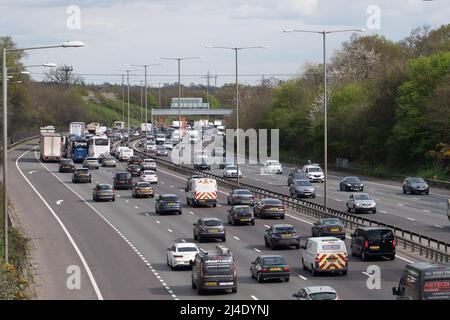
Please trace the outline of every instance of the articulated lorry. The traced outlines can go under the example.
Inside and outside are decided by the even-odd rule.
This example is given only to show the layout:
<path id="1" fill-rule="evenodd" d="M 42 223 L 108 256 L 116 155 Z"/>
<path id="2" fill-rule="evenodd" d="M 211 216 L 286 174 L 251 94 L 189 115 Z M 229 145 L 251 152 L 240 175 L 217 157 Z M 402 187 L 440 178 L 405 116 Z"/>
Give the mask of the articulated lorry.
<path id="1" fill-rule="evenodd" d="M 54 161 L 58 161 L 62 158 L 62 154 L 61 135 L 57 133 L 43 133 L 40 137 L 40 157 L 41 161 L 45 162 Z"/>

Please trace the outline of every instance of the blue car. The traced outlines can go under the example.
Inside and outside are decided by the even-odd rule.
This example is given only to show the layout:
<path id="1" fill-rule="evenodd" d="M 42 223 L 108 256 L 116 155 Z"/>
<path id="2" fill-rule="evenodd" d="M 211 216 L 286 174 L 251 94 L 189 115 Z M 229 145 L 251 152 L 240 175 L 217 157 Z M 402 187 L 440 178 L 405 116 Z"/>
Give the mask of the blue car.
<path id="1" fill-rule="evenodd" d="M 173 194 L 161 194 L 163 195 L 158 195 L 160 196 L 156 198 L 155 207 L 155 211 L 157 214 L 170 213 L 178 213 L 180 216 L 182 213 L 182 205 L 177 195 Z"/>

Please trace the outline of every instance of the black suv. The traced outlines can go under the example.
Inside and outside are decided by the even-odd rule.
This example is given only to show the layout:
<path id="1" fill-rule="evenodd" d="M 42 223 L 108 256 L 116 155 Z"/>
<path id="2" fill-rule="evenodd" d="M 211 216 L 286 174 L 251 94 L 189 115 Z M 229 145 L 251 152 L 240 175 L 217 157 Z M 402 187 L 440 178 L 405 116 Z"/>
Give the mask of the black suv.
<path id="1" fill-rule="evenodd" d="M 250 223 L 255 226 L 255 221 L 253 213 L 253 209 L 250 206 L 246 205 L 236 205 L 231 208 L 228 212 L 227 219 L 228 219 L 228 223 L 232 225 L 239 224 L 246 224 Z"/>
<path id="2" fill-rule="evenodd" d="M 117 172 L 113 179 L 114 181 L 114 189 L 132 189 L 133 183 L 132 177 L 131 173 L 127 172 Z"/>
<path id="3" fill-rule="evenodd" d="M 419 194 L 423 193 L 428 195 L 429 193 L 429 186 L 426 181 L 422 178 L 413 178 L 409 177 L 404 180 L 403 187 L 402 186 L 404 195 L 405 194 L 409 192 L 411 194 Z"/>
<path id="4" fill-rule="evenodd" d="M 351 236 L 351 250 L 353 256 L 361 256 L 362 260 L 365 261 L 374 256 L 386 256 L 393 260 L 395 259 L 396 249 L 396 241 L 393 233 L 391 229 L 383 227 L 361 227 L 356 229 L 354 233 Z"/>
<path id="5" fill-rule="evenodd" d="M 75 169 L 75 165 L 72 159 L 61 159 L 59 166 L 58 172 L 62 173 L 63 172 L 68 172 L 73 173 Z"/>
<path id="6" fill-rule="evenodd" d="M 341 192 L 342 191 L 361 191 L 361 193 L 364 189 L 364 185 L 362 181 L 357 177 L 353 176 L 343 178 L 339 183 Z"/>
<path id="7" fill-rule="evenodd" d="M 231 290 L 235 294 L 237 291 L 237 273 L 234 258 L 230 250 L 222 245 L 217 245 L 215 250 L 207 250 L 200 249 L 200 252 L 196 254 L 195 260 L 192 263 L 192 275 L 191 273 L 192 288 L 197 290 L 198 295 L 206 291 L 221 290 Z"/>

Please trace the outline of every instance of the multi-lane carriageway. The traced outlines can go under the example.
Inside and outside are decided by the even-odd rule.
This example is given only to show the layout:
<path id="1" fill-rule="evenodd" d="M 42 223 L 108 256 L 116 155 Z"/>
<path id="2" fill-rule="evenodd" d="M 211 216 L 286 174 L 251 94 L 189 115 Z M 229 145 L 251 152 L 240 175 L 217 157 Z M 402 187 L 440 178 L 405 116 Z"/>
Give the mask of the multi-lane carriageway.
<path id="1" fill-rule="evenodd" d="M 96 203 L 92 201 L 92 184 L 73 184 L 69 173 L 58 173 L 57 163 L 40 163 L 36 147 L 38 142 L 34 141 L 10 151 L 10 193 L 22 226 L 32 239 L 33 257 L 37 270 L 38 291 L 41 298 L 67 299 L 246 299 L 291 299 L 291 295 L 303 286 L 318 285 L 329 285 L 335 288 L 342 299 L 393 299 L 391 288 L 398 283 L 400 273 L 405 264 L 418 261 L 399 252 L 395 261 L 379 260 L 364 262 L 351 256 L 348 276 L 325 275 L 316 277 L 301 269 L 300 256 L 301 250 L 289 249 L 273 251 L 264 247 L 263 237 L 265 226 L 278 222 L 274 220 L 257 220 L 255 226 L 227 226 L 227 245 L 235 255 L 238 273 L 238 290 L 237 294 L 225 293 L 216 293 L 199 297 L 191 287 L 190 270 L 172 271 L 166 264 L 166 250 L 172 243 L 180 241 L 193 242 L 192 223 L 201 217 L 212 216 L 225 219 L 228 207 L 226 200 L 227 189 L 219 188 L 219 205 L 215 208 L 191 208 L 183 205 L 183 215 L 155 215 L 153 199 L 133 199 L 129 190 L 119 190 L 116 202 L 104 202 Z M 250 277 L 249 264 L 258 254 L 284 254 L 292 269 L 291 282 L 273 282 L 260 284 Z M 155 187 L 156 193 L 176 193 L 184 201 L 186 177 L 158 168 L 159 183 Z M 293 224 L 305 240 L 310 234 L 311 220 L 288 211 L 285 223 Z M 123 163 L 116 168 L 102 168 L 93 171 L 93 182 L 112 183 L 113 174 L 117 171 L 126 169 Z M 370 276 L 367 272 L 368 265 L 378 265 L 381 269 L 381 289 L 368 290 L 367 281 Z M 68 290 L 68 279 L 73 273 L 73 266 L 78 266 L 81 273 L 81 289 Z M 201 243 L 202 248 L 213 248 L 216 243 Z"/>

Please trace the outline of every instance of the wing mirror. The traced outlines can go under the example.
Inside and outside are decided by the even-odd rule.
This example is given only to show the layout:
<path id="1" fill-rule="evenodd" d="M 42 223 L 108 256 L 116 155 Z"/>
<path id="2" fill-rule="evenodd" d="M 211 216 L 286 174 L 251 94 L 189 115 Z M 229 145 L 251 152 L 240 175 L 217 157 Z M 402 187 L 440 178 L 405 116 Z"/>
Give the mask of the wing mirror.
<path id="1" fill-rule="evenodd" d="M 396 287 L 392 287 L 392 294 L 395 296 L 399 296 L 400 294 L 400 290 Z"/>
<path id="2" fill-rule="evenodd" d="M 300 246 L 301 249 L 306 250 L 306 246 L 304 245 Z"/>

